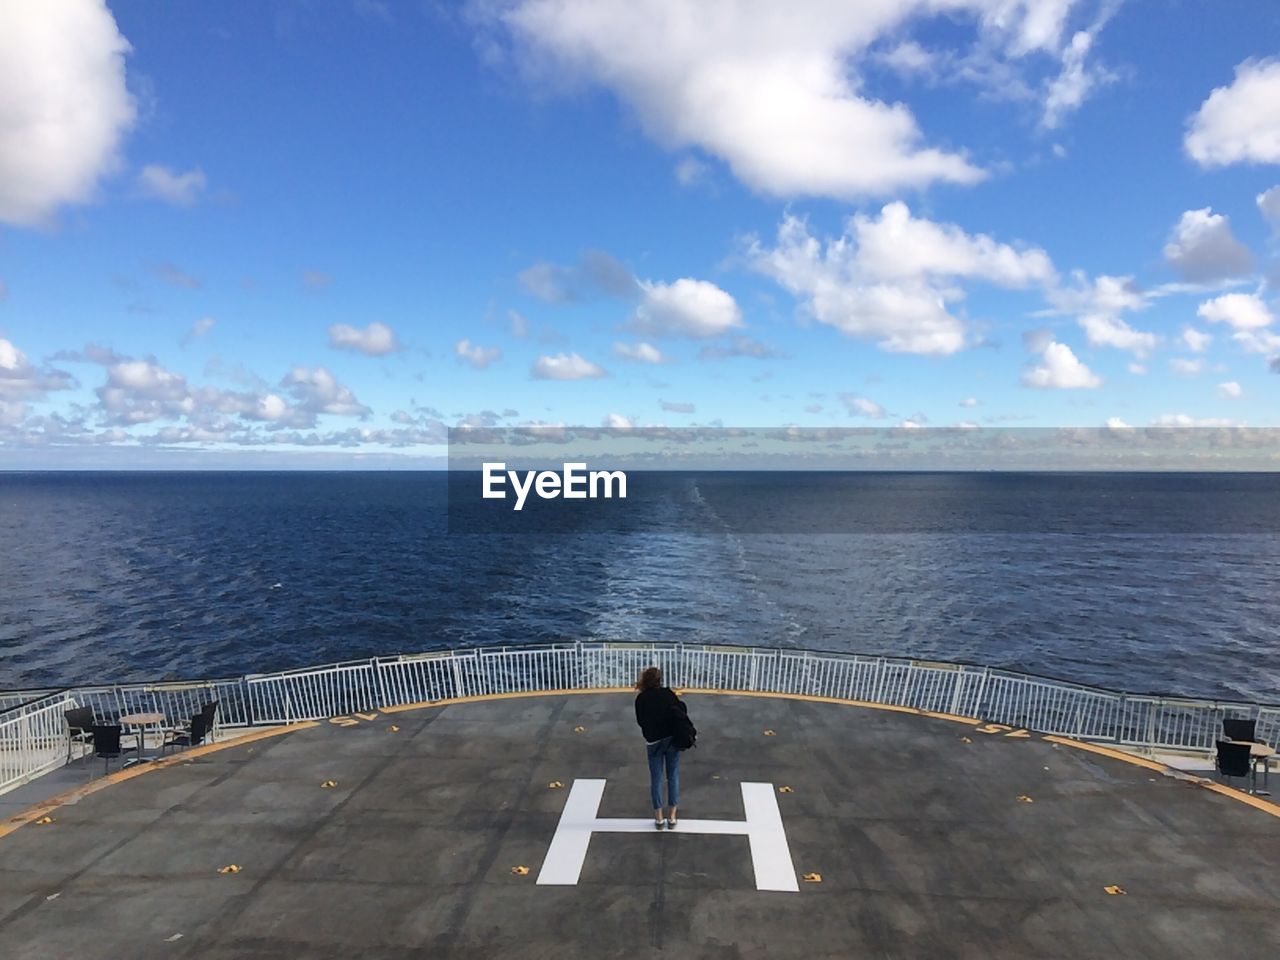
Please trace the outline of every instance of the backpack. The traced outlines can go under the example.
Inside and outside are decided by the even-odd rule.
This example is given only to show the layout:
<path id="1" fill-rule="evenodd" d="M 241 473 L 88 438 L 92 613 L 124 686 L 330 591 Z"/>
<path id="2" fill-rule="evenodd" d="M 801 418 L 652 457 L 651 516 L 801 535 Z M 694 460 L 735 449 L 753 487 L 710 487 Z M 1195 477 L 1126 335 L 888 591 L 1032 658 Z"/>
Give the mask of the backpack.
<path id="1" fill-rule="evenodd" d="M 683 751 L 696 746 L 697 731 L 688 716 L 687 708 L 684 703 L 677 700 L 671 707 L 670 724 L 672 745 L 676 750 Z"/>

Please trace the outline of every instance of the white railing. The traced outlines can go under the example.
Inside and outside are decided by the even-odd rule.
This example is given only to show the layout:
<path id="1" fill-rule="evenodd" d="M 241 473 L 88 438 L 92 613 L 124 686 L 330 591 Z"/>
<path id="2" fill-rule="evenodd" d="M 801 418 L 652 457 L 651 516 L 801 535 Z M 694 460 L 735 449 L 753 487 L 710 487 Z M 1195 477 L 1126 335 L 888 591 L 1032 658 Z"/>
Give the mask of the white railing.
<path id="1" fill-rule="evenodd" d="M 68 753 L 68 735 L 64 712 L 77 706 L 75 700 L 61 691 L 52 695 L 12 708 L 0 715 L 0 793 L 9 790 L 65 763 Z"/>
<path id="2" fill-rule="evenodd" d="M 910 707 L 965 716 L 1040 732 L 1143 749 L 1212 753 L 1225 717 L 1255 718 L 1258 738 L 1273 744 L 1280 740 L 1280 706 L 1126 694 L 997 669 L 923 660 L 764 648 L 623 643 L 592 643 L 454 650 L 367 660 L 226 680 L 72 688 L 0 713 L 0 791 L 54 764 L 51 744 L 57 740 L 60 758 L 66 755 L 66 727 L 60 712 L 74 705 L 91 706 L 100 722 L 136 712 L 159 712 L 172 722 L 193 715 L 209 700 L 218 700 L 221 727 L 283 724 L 403 705 L 509 693 L 630 687 L 642 668 L 656 663 L 673 687 L 807 695 Z M 21 703 L 33 693 L 0 694 L 0 702 Z"/>

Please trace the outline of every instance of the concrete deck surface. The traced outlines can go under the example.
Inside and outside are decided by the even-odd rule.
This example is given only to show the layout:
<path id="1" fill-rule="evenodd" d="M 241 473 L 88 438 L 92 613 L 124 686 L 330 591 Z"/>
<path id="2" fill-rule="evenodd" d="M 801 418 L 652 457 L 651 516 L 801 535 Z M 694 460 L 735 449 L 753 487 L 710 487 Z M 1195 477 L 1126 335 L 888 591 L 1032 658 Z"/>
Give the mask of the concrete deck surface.
<path id="1" fill-rule="evenodd" d="M 795 871 L 822 875 L 795 893 L 757 891 L 746 837 L 662 833 L 595 835 L 576 886 L 538 886 L 535 882 L 574 779 L 607 779 L 599 817 L 649 817 L 644 749 L 627 694 L 589 694 L 465 703 L 353 718 L 215 752 L 106 787 L 0 838 L 0 956 L 7 960 L 174 958 L 377 958 L 567 957 L 1046 958 L 1275 958 L 1280 949 L 1280 818 L 1151 770 L 1042 740 L 912 714 L 782 699 L 690 694 L 687 698 L 701 741 L 682 763 L 683 817 L 742 820 L 744 780 L 792 788 L 777 794 Z"/>

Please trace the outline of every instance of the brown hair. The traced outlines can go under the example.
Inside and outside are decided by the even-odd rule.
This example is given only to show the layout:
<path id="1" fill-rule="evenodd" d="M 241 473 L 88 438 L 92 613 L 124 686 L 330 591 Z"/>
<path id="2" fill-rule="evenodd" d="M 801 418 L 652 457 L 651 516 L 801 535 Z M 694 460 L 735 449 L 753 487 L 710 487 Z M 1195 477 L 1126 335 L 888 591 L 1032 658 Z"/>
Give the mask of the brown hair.
<path id="1" fill-rule="evenodd" d="M 635 685 L 637 689 L 643 691 L 660 687 L 662 683 L 662 674 L 660 669 L 656 666 L 649 666 L 641 674 Z"/>

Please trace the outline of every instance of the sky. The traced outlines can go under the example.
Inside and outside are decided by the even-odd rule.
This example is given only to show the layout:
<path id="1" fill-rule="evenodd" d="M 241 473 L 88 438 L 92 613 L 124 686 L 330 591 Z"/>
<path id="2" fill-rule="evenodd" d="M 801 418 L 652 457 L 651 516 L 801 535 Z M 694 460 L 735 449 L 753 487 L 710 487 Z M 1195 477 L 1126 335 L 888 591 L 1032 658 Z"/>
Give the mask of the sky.
<path id="1" fill-rule="evenodd" d="M 437 462 L 450 426 L 995 427 L 1280 426 L 1280 5 L 1189 0 L 792 0 L 474 0 L 462 3 L 379 0 L 229 0 L 213 3 L 0 0 L 0 468 L 415 465 Z"/>

